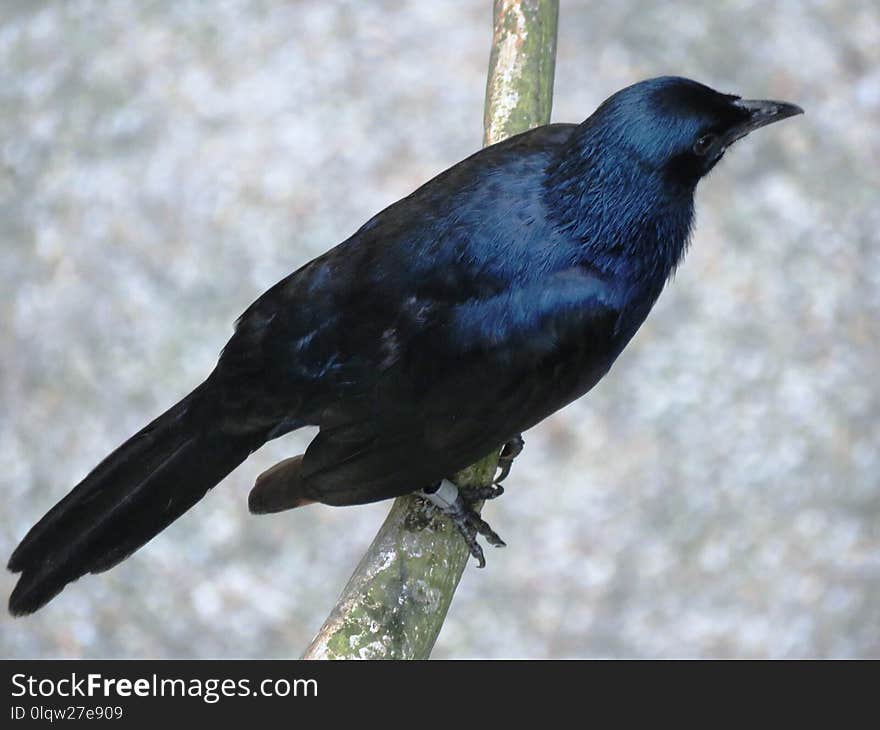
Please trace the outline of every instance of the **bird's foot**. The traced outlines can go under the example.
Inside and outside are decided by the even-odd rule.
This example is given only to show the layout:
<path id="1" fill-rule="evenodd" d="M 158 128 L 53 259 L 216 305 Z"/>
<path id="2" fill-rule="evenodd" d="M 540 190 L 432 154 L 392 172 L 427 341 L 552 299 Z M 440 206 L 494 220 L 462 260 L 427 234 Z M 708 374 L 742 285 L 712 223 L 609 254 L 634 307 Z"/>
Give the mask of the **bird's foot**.
<path id="1" fill-rule="evenodd" d="M 521 433 L 506 443 L 502 449 L 498 461 L 498 468 L 501 470 L 499 475 L 495 480 L 495 484 L 499 484 L 508 476 L 514 460 L 524 449 L 525 443 Z"/>
<path id="2" fill-rule="evenodd" d="M 482 487 L 474 487 L 462 488 L 463 500 L 468 503 L 472 503 L 483 500 L 491 500 L 499 497 L 505 493 L 504 487 L 496 483 Z"/>
<path id="3" fill-rule="evenodd" d="M 478 567 L 483 568 L 486 563 L 483 551 L 477 540 L 478 534 L 486 538 L 487 542 L 497 548 L 507 545 L 476 511 L 473 506 L 475 501 L 498 498 L 504 491 L 503 487 L 496 485 L 469 489 L 465 492 L 466 498 L 455 484 L 445 479 L 433 488 L 419 492 L 420 496 L 434 504 L 441 512 L 449 517 L 465 540 L 470 553 L 478 562 Z"/>

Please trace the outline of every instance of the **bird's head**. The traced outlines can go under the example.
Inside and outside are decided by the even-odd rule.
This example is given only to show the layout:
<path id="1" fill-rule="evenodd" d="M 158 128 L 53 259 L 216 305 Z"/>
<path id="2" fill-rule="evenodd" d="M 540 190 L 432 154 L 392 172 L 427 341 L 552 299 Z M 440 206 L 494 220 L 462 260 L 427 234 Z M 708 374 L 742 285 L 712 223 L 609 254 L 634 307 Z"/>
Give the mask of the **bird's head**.
<path id="1" fill-rule="evenodd" d="M 662 173 L 666 178 L 691 188 L 712 169 L 730 145 L 756 129 L 804 112 L 801 108 L 791 103 L 765 100 L 746 100 L 736 95 L 720 93 L 700 83 L 685 78 L 668 76 L 646 80 L 621 90 L 606 100 L 583 126 L 602 131 L 603 141 L 626 153 L 642 166 Z"/>

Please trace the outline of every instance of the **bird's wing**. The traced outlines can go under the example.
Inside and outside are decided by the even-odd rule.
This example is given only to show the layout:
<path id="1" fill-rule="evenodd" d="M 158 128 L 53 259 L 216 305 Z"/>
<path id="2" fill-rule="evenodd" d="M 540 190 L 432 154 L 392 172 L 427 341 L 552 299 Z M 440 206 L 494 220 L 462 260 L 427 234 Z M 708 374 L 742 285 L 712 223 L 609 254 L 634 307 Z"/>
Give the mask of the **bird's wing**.
<path id="1" fill-rule="evenodd" d="M 546 240 L 550 237 L 541 196 L 544 168 L 574 129 L 573 125 L 547 125 L 486 148 L 438 175 L 407 197 L 386 208 L 345 241 L 277 283 L 252 304 L 240 318 L 213 375 L 232 427 L 264 428 L 268 439 L 303 424 L 325 425 L 323 413 L 331 402 L 350 401 L 374 389 L 375 382 L 400 359 L 400 347 L 413 356 L 413 342 L 426 325 L 424 320 L 462 304 L 461 315 L 465 319 L 469 302 L 480 302 L 509 288 L 532 263 L 537 270 L 558 268 Z M 459 322 L 463 338 L 474 323 Z M 497 319 L 502 318 L 501 302 L 494 303 Z"/>
<path id="2" fill-rule="evenodd" d="M 304 455 L 302 478 L 311 497 L 328 504 L 353 504 L 380 500 L 413 491 L 458 471 L 585 392 L 604 375 L 616 355 L 613 344 L 618 314 L 606 285 L 594 275 L 577 267 L 493 295 L 446 305 L 421 304 L 419 328 L 399 322 L 395 330 L 384 332 L 386 360 L 369 389 L 335 402 L 324 411 L 321 430 Z"/>

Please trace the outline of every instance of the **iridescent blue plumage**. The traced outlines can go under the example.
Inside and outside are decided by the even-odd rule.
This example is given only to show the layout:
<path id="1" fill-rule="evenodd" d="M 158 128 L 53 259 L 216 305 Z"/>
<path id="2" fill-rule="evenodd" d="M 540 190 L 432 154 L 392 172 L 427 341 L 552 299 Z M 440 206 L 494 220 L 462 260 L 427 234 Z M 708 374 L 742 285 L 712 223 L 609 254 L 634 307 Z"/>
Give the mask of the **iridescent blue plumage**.
<path id="1" fill-rule="evenodd" d="M 29 532 L 9 561 L 10 570 L 23 573 L 9 603 L 15 614 L 34 611 L 81 575 L 110 568 L 167 526 L 265 441 L 309 423 L 321 429 L 301 459 L 289 461 L 286 484 L 257 484 L 250 505 L 259 512 L 316 501 L 338 505 L 376 501 L 424 488 L 464 467 L 591 389 L 605 374 L 645 318 L 686 250 L 692 224 L 694 188 L 734 141 L 755 128 L 801 111 L 790 104 L 741 100 L 685 79 L 665 77 L 638 83 L 611 96 L 582 125 L 556 124 L 536 129 L 475 153 L 377 215 L 347 240 L 275 285 L 244 312 L 213 373 L 200 387 L 113 452 Z"/>

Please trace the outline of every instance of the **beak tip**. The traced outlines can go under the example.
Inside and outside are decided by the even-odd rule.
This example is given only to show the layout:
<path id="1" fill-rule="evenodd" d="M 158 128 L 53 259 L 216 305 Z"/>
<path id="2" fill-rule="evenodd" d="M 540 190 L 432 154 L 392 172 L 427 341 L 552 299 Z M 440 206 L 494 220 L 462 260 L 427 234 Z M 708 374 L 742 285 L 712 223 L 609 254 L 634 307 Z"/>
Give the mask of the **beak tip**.
<path id="1" fill-rule="evenodd" d="M 803 108 L 796 104 L 785 102 L 775 102 L 777 108 L 774 115 L 780 119 L 800 115 L 805 113 Z"/>

